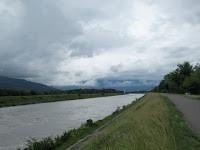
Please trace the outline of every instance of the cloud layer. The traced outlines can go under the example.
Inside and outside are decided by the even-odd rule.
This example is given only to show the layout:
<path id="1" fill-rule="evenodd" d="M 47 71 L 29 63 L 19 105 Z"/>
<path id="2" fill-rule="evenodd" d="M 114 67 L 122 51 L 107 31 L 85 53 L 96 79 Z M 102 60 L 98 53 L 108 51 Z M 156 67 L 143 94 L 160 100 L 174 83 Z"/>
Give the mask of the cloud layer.
<path id="1" fill-rule="evenodd" d="M 185 61 L 189 61 L 194 64 L 200 61 L 200 0 L 176 0 L 178 1 L 138 0 L 135 1 L 129 0 L 122 1 L 118 0 L 103 1 L 92 0 L 78 1 L 68 0 L 59 0 L 55 1 L 51 0 L 0 0 L 0 75 L 26 79 L 50 85 L 95 85 L 97 80 L 102 78 L 123 80 L 140 79 L 144 80 L 149 79 L 154 79 L 159 80 L 167 73 L 175 69 L 177 64 Z"/>

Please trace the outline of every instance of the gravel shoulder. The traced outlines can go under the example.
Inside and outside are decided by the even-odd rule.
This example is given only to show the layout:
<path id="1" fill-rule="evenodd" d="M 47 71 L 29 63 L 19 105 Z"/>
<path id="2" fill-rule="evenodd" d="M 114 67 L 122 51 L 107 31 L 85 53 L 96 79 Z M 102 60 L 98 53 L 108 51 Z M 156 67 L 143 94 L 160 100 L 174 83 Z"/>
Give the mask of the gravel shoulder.
<path id="1" fill-rule="evenodd" d="M 188 123 L 199 136 L 200 136 L 200 101 L 195 100 L 187 98 L 183 96 L 173 94 L 169 94 L 163 93 L 160 95 L 166 96 L 172 101 L 173 101 L 178 109 L 182 112 L 185 119 Z"/>

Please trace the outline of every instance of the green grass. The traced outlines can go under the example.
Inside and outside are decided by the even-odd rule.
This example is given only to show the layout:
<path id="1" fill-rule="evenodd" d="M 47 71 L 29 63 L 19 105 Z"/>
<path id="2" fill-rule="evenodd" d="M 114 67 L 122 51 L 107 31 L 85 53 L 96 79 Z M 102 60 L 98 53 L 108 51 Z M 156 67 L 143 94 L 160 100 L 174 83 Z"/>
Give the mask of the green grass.
<path id="1" fill-rule="evenodd" d="M 91 138 L 84 144 L 79 147 L 79 149 L 88 150 L 143 150 L 181 150 L 185 149 L 190 150 L 195 150 L 200 149 L 200 141 L 196 134 L 188 126 L 185 122 L 181 113 L 176 108 L 174 104 L 168 99 L 158 94 L 151 93 L 148 94 L 141 100 L 135 106 L 135 107 L 113 122 L 103 129 L 98 135 Z"/>
<path id="2" fill-rule="evenodd" d="M 56 95 L 45 95 L 27 96 L 4 96 L 0 97 L 0 108 L 3 107 L 15 106 L 20 105 L 34 104 L 39 103 L 53 102 L 60 101 L 70 100 L 81 99 L 90 98 L 101 97 L 110 96 L 119 95 L 116 93 L 106 93 L 104 94 L 80 94 L 82 95 L 76 94 L 70 94 L 64 95 L 66 94 Z"/>
<path id="3" fill-rule="evenodd" d="M 47 137 L 40 141 L 37 141 L 37 139 L 32 139 L 28 140 L 27 148 L 23 149 L 26 150 L 63 150 L 75 143 L 79 140 L 92 133 L 97 129 L 99 128 L 117 116 L 132 106 L 138 102 L 136 101 L 135 101 L 125 107 L 124 105 L 122 109 L 118 109 L 110 115 L 101 120 L 95 121 L 97 122 L 92 122 L 92 120 L 88 120 L 87 123 L 84 124 L 79 127 L 79 128 L 68 131 L 63 133 L 63 135 L 59 136 L 58 136 L 55 138 Z"/>
<path id="4" fill-rule="evenodd" d="M 200 95 L 184 95 L 185 97 L 193 99 L 200 100 Z"/>
<path id="5" fill-rule="evenodd" d="M 168 109 L 169 115 L 169 119 L 170 125 L 173 130 L 173 135 L 174 133 L 175 140 L 177 147 L 178 150 L 199 150 L 200 148 L 200 139 L 197 135 L 188 125 L 185 121 L 183 117 L 183 114 L 176 108 L 175 104 L 166 97 L 162 96 L 164 97 L 162 97 L 166 104 Z"/>

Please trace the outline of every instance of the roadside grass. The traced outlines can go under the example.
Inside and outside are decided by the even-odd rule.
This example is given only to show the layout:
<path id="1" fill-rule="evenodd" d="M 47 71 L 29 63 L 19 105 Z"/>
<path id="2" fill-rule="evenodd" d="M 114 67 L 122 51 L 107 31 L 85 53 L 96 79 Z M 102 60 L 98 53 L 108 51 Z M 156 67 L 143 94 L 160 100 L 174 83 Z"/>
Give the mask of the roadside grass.
<path id="1" fill-rule="evenodd" d="M 166 104 L 168 109 L 169 115 L 169 119 L 170 125 L 173 130 L 173 132 L 175 139 L 177 147 L 178 150 L 199 150 L 200 148 L 200 139 L 194 131 L 189 126 L 185 121 L 183 117 L 183 114 L 177 109 L 175 104 L 166 97 L 164 96 L 162 96 L 162 97 Z M 198 115 L 197 113 L 196 115 Z"/>
<path id="2" fill-rule="evenodd" d="M 76 94 L 70 94 L 50 95 L 44 95 L 26 96 L 4 96 L 0 97 L 0 108 L 3 107 L 15 106 L 22 105 L 33 104 L 42 103 L 51 102 L 62 101 L 69 100 L 82 99 L 89 98 L 102 97 L 109 96 L 120 95 L 117 93 L 105 93 L 103 94 L 80 94 L 82 95 Z"/>
<path id="3" fill-rule="evenodd" d="M 200 100 L 200 95 L 184 95 L 185 97 L 197 100 Z"/>
<path id="4" fill-rule="evenodd" d="M 79 140 L 92 133 L 97 129 L 99 128 L 117 116 L 122 113 L 129 108 L 137 103 L 139 101 L 133 101 L 132 103 L 126 106 L 123 106 L 122 109 L 119 109 L 119 108 L 110 115 L 101 120 L 94 122 L 90 119 L 87 120 L 85 124 L 81 125 L 79 128 L 71 130 L 68 131 L 63 133 L 63 135 L 55 137 L 56 138 L 47 137 L 40 141 L 37 141 L 39 140 L 33 138 L 29 140 L 27 140 L 27 147 L 23 149 L 26 150 L 63 150 L 75 143 Z"/>
<path id="5" fill-rule="evenodd" d="M 195 150 L 200 149 L 200 140 L 190 127 L 186 124 L 181 113 L 177 110 L 175 106 L 169 99 L 158 94 L 153 93 L 149 93 L 135 105 L 135 107 L 116 120 L 111 123 L 101 131 L 98 135 L 93 137 L 89 139 L 87 143 L 77 148 L 77 149 L 90 150 L 146 150 L 144 149 L 153 150 L 181 150 L 185 149 L 190 150 Z"/>

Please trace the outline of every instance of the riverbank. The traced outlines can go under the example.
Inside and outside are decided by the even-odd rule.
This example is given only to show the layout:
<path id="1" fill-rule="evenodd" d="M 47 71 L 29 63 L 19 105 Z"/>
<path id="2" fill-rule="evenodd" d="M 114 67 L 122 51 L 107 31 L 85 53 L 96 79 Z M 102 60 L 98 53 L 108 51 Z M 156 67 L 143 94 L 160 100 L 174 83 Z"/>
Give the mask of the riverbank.
<path id="1" fill-rule="evenodd" d="M 53 102 L 69 100 L 83 99 L 90 98 L 102 97 L 111 96 L 120 95 L 122 94 L 114 93 L 105 93 L 101 94 L 69 94 L 51 95 L 44 95 L 26 96 L 4 96 L 0 97 L 0 108 L 3 107 L 15 106 L 22 105 L 33 104 L 42 103 Z"/>
<path id="2" fill-rule="evenodd" d="M 42 141 L 38 141 L 34 139 L 30 141 L 28 141 L 28 148 L 25 148 L 25 150 L 41 150 L 60 149 L 64 149 L 70 146 L 75 143 L 80 139 L 84 138 L 85 137 L 109 122 L 119 115 L 120 115 L 128 109 L 137 103 L 137 102 L 133 101 L 135 100 L 135 98 L 131 98 L 131 101 L 132 103 L 126 106 L 121 105 L 121 108 L 118 107 L 116 111 L 115 111 L 110 115 L 101 120 L 94 122 L 92 120 L 88 119 L 85 124 L 82 124 L 80 128 L 74 129 L 66 132 L 62 135 L 55 138 L 48 137 L 43 139 Z"/>
<path id="3" fill-rule="evenodd" d="M 135 150 L 142 149 L 153 149 L 151 150 L 160 149 L 165 150 L 169 149 L 173 150 L 178 149 L 195 149 L 193 150 L 199 149 L 200 145 L 200 138 L 194 132 L 187 124 L 184 120 L 181 111 L 177 110 L 175 105 L 166 97 L 162 96 L 158 94 L 150 93 L 140 100 L 133 108 L 118 119 L 112 122 L 99 133 L 98 136 L 95 136 L 89 139 L 84 143 L 74 149 L 93 150 L 105 150 L 109 149 L 112 150 L 131 149 Z"/>

